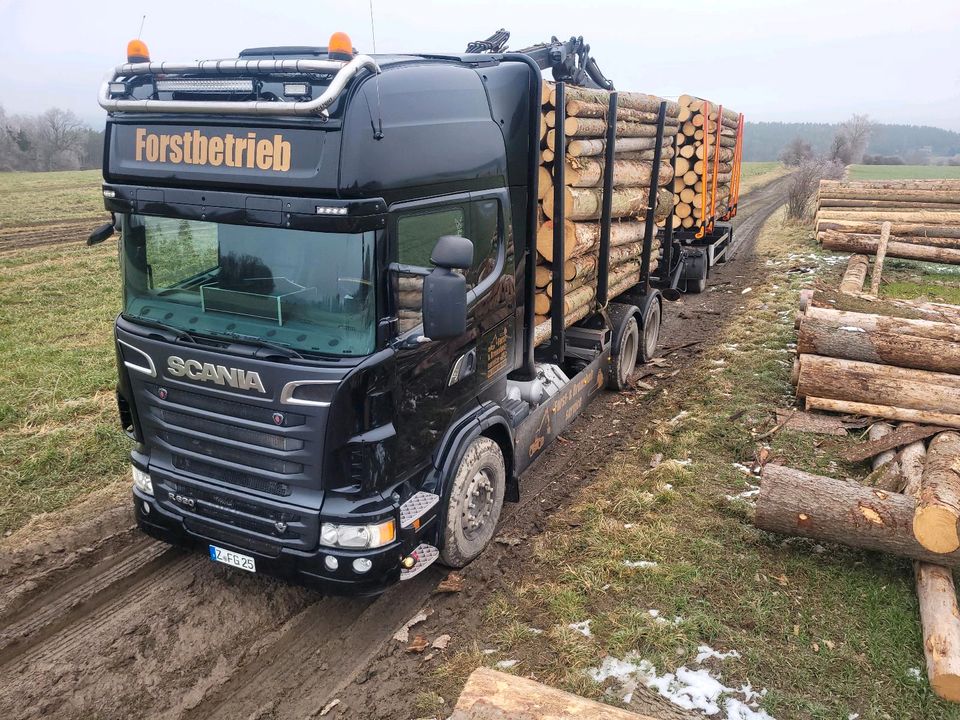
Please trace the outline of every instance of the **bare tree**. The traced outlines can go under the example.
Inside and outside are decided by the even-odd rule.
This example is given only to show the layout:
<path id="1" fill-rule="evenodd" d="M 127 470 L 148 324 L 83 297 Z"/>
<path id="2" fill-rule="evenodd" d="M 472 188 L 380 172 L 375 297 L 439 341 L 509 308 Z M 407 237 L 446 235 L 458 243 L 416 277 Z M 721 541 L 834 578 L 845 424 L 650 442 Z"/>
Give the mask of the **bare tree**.
<path id="1" fill-rule="evenodd" d="M 780 159 L 785 165 L 792 166 L 799 166 L 801 163 L 814 157 L 814 153 L 811 144 L 798 136 L 791 141 L 786 147 L 781 154 Z"/>
<path id="2" fill-rule="evenodd" d="M 831 160 L 847 165 L 860 163 L 863 159 L 865 153 L 868 146 L 873 126 L 867 115 L 854 114 L 850 119 L 840 125 L 833 140 L 828 155 Z"/>
<path id="3" fill-rule="evenodd" d="M 40 116 L 38 128 L 41 144 L 39 149 L 41 162 L 44 169 L 48 170 L 79 166 L 85 125 L 72 111 L 52 107 Z"/>
<path id="4" fill-rule="evenodd" d="M 833 159 L 815 158 L 810 158 L 800 163 L 796 170 L 790 175 L 790 182 L 787 189 L 787 214 L 790 219 L 802 219 L 807 216 L 810 206 L 810 202 L 822 179 L 841 179 L 845 172 L 845 166 Z"/>

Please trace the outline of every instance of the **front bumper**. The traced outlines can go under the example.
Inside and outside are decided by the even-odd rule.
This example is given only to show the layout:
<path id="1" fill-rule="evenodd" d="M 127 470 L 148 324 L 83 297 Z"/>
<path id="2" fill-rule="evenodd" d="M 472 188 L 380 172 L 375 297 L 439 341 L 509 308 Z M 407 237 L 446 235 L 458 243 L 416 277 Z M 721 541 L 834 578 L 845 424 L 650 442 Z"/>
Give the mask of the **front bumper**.
<path id="1" fill-rule="evenodd" d="M 194 523 L 188 528 L 183 517 L 162 508 L 154 498 L 134 489 L 133 498 L 136 521 L 141 530 L 154 538 L 173 545 L 207 552 L 210 544 L 254 557 L 258 573 L 279 577 L 292 582 L 314 588 L 331 595 L 375 595 L 383 592 L 400 579 L 401 571 L 400 561 L 416 547 L 417 539 L 408 533 L 399 533 L 397 542 L 372 550 L 354 551 L 323 547 L 313 551 L 304 551 L 281 548 L 277 554 L 268 554 L 256 548 L 239 533 L 230 533 L 212 526 L 205 528 Z M 371 570 L 359 574 L 353 568 L 353 560 L 364 557 L 372 562 Z M 323 564 L 328 555 L 338 559 L 338 568 L 333 572 Z"/>

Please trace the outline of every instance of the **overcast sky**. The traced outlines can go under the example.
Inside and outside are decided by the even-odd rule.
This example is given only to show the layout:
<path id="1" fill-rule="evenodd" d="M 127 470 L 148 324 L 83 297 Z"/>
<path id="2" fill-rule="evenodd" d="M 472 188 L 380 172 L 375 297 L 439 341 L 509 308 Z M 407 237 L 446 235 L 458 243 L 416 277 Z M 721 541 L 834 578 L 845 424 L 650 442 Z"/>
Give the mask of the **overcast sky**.
<path id="1" fill-rule="evenodd" d="M 620 88 L 671 97 L 686 92 L 724 103 L 753 120 L 840 121 L 855 112 L 868 113 L 875 121 L 929 124 L 960 131 L 960 0 L 741 0 L 662 2 L 586 0 L 513 1 L 487 0 L 449 0 L 442 2 L 373 0 L 378 52 L 462 52 L 468 41 L 484 38 L 502 26 L 512 33 L 510 48 L 517 49 L 558 36 L 584 35 L 604 73 Z M 124 60 L 126 42 L 137 35 L 142 13 L 147 13 L 143 36 L 155 60 L 184 60 L 232 57 L 243 47 L 271 45 L 325 45 L 332 30 L 348 31 L 360 52 L 373 51 L 368 0 L 282 0 L 123 2 L 100 0 L 0 0 L 0 103 L 8 113 L 36 113 L 54 105 L 72 109 L 88 122 L 99 124 L 104 119 L 94 99 L 105 70 Z"/>

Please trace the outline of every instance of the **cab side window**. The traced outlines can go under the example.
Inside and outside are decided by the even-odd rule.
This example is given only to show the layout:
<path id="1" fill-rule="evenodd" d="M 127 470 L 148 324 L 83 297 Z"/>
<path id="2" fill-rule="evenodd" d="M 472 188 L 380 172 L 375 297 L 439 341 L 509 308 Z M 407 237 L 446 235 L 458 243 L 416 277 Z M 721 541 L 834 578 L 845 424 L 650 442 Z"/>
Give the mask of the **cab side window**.
<path id="1" fill-rule="evenodd" d="M 446 206 L 430 210 L 402 215 L 397 222 L 396 262 L 414 269 L 431 270 L 430 256 L 437 239 L 444 235 L 455 235 L 469 238 L 474 246 L 474 260 L 472 266 L 464 271 L 468 289 L 474 288 L 495 270 L 501 242 L 500 203 L 497 199 L 474 201 L 468 204 Z M 395 297 L 401 332 L 405 332 L 421 324 L 423 274 L 398 272 L 395 279 Z"/>
<path id="2" fill-rule="evenodd" d="M 397 224 L 397 255 L 396 260 L 399 264 L 427 270 L 431 270 L 430 256 L 438 238 L 445 234 L 467 237 L 467 207 L 460 205 L 455 205 L 418 213 L 401 216 Z M 405 332 L 421 324 L 423 274 L 399 272 L 396 278 L 396 303 L 401 333 Z"/>

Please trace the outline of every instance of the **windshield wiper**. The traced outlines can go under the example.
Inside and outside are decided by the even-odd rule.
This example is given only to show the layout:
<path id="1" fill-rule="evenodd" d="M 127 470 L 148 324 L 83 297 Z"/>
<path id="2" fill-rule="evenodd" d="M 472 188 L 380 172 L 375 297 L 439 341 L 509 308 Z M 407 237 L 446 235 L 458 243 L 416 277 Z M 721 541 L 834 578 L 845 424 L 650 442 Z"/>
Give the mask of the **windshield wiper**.
<path id="1" fill-rule="evenodd" d="M 196 340 L 190 333 L 174 326 L 163 322 L 151 319 L 147 319 L 140 316 L 133 316 L 123 315 L 123 317 L 132 323 L 137 324 L 171 333 L 175 339 L 195 344 Z"/>
<path id="2" fill-rule="evenodd" d="M 275 354 L 287 358 L 303 359 L 303 356 L 295 350 L 284 346 L 272 343 L 256 336 L 247 335 L 233 332 L 217 331 L 216 335 L 236 340 L 243 344 L 251 345 L 263 349 L 271 351 L 271 354 Z M 262 357 L 261 353 L 257 352 L 255 357 Z"/>

